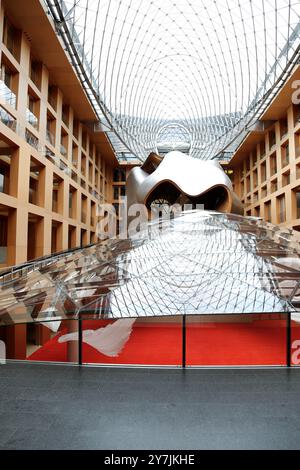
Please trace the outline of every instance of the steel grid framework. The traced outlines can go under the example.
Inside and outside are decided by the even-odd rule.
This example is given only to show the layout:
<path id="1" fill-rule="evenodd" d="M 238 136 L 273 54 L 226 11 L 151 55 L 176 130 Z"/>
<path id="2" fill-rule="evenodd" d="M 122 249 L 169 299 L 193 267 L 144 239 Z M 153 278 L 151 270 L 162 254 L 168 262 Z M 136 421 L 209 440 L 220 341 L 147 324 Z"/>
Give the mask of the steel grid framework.
<path id="1" fill-rule="evenodd" d="M 134 156 L 142 160 L 159 147 L 167 150 L 185 146 L 193 157 L 207 159 L 213 158 L 235 147 L 242 138 L 246 129 L 270 101 L 291 69 L 299 61 L 300 43 L 300 2 L 296 0 L 170 0 L 163 1 L 124 0 L 44 0 L 69 53 L 72 62 L 108 136 L 120 158 L 130 158 Z M 180 131 L 187 128 L 189 135 Z M 183 140 L 178 143 L 178 136 Z"/>
<path id="2" fill-rule="evenodd" d="M 17 271 L 9 276 L 0 276 L 0 326 L 22 323 L 43 322 L 51 329 L 52 322 L 59 322 L 65 319 L 110 319 L 182 315 L 217 314 L 291 313 L 298 315 L 300 304 L 299 238 L 297 233 L 289 229 L 282 229 L 254 218 L 208 211 L 184 212 L 173 219 L 155 220 L 148 223 L 145 229 L 130 239 L 113 238 L 59 258 L 55 257 L 47 263 L 36 264 L 34 270 Z"/>

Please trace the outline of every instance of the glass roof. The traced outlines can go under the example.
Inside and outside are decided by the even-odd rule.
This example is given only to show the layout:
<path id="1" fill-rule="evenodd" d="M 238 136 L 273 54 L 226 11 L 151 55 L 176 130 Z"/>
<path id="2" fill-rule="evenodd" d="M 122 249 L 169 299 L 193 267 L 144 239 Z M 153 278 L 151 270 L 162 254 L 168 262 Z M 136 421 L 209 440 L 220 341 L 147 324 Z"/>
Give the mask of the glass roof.
<path id="1" fill-rule="evenodd" d="M 271 98 L 292 66 L 299 59 L 300 29 L 299 22 L 300 4 L 298 0 L 153 0 L 45 0 L 81 80 L 91 99 L 105 130 L 111 131 L 117 136 L 118 146 L 116 153 L 121 156 L 133 154 L 142 160 L 159 147 L 171 149 L 184 148 L 193 156 L 206 159 L 215 157 L 228 147 L 267 102 L 266 97 Z M 178 135 L 182 136 L 182 141 L 178 142 Z"/>
<path id="2" fill-rule="evenodd" d="M 130 239 L 113 238 L 59 258 L 48 259 L 14 271 L 11 276 L 3 276 L 0 280 L 0 325 L 28 322 L 56 322 L 64 319 L 93 318 L 127 318 L 197 314 L 245 314 L 291 312 L 300 311 L 300 257 L 299 234 L 288 229 L 281 230 L 280 228 L 253 218 L 207 211 L 188 211 L 170 220 L 149 222 L 146 229 Z"/>

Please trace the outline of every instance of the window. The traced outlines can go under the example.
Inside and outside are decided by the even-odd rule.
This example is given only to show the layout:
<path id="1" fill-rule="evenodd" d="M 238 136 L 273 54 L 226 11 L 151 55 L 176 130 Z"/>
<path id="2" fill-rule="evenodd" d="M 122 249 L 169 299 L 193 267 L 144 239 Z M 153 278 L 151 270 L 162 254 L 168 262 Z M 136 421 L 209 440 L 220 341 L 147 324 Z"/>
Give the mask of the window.
<path id="1" fill-rule="evenodd" d="M 57 107 L 57 88 L 53 86 L 49 85 L 48 90 L 48 101 L 51 106 L 55 111 Z"/>
<path id="2" fill-rule="evenodd" d="M 86 156 L 82 154 L 81 163 L 81 171 L 82 175 L 84 175 L 85 177 L 86 173 L 86 165 L 87 163 Z"/>
<path id="3" fill-rule="evenodd" d="M 82 131 L 82 146 L 85 150 L 87 146 L 87 133 L 84 131 Z"/>
<path id="4" fill-rule="evenodd" d="M 30 177 L 29 188 L 29 202 L 32 204 L 37 204 L 38 188 L 38 181 L 36 176 L 35 175 L 31 175 Z"/>
<path id="5" fill-rule="evenodd" d="M 286 186 L 286 185 L 290 184 L 290 172 L 287 172 L 283 174 L 282 177 L 282 186 Z"/>
<path id="6" fill-rule="evenodd" d="M 2 64 L 1 67 L 1 74 L 0 93 L 1 97 L 5 102 L 9 104 L 14 108 L 16 108 L 16 96 L 13 90 L 16 85 L 15 83 L 14 85 L 14 75 L 15 75 L 6 64 Z"/>
<path id="7" fill-rule="evenodd" d="M 113 198 L 114 200 L 118 200 L 119 198 L 119 188 L 118 186 L 114 186 L 113 189 Z"/>
<path id="8" fill-rule="evenodd" d="M 265 219 L 267 222 L 271 222 L 271 201 L 269 201 L 264 204 L 264 215 Z"/>
<path id="9" fill-rule="evenodd" d="M 29 193 L 29 202 L 36 205 L 43 206 L 44 198 L 44 187 L 43 183 L 42 178 L 44 167 L 39 161 L 32 157 L 31 156 L 30 163 L 30 170 Z"/>
<path id="10" fill-rule="evenodd" d="M 289 162 L 289 144 L 287 143 L 281 147 L 281 157 L 282 167 L 286 166 Z"/>
<path id="11" fill-rule="evenodd" d="M 8 235 L 8 216 L 6 215 L 0 215 L 0 264 L 6 264 L 7 262 L 7 255 Z"/>
<path id="12" fill-rule="evenodd" d="M 259 217 L 260 215 L 260 206 L 256 206 L 254 209 L 254 213 L 255 217 Z"/>
<path id="13" fill-rule="evenodd" d="M 63 105 L 62 110 L 62 120 L 67 127 L 69 124 L 69 106 L 65 105 Z"/>
<path id="14" fill-rule="evenodd" d="M 263 198 L 267 196 L 267 187 L 266 185 L 262 187 L 261 192 L 261 198 Z"/>
<path id="15" fill-rule="evenodd" d="M 126 174 L 124 169 L 114 169 L 114 171 L 113 178 L 114 182 L 125 182 L 126 180 Z"/>
<path id="16" fill-rule="evenodd" d="M 246 160 L 246 171 L 247 173 L 250 169 L 250 160 L 249 156 Z"/>
<path id="17" fill-rule="evenodd" d="M 3 37 L 3 42 L 9 51 L 14 55 L 16 52 L 16 31 L 15 29 L 6 17 L 4 18 Z"/>
<path id="18" fill-rule="evenodd" d="M 62 224 L 63 223 L 52 220 L 51 243 L 51 253 L 53 253 L 57 252 L 61 250 L 62 232 Z"/>
<path id="19" fill-rule="evenodd" d="M 76 242 L 76 227 L 71 225 L 69 225 L 68 232 L 68 249 L 75 248 L 77 243 Z"/>
<path id="20" fill-rule="evenodd" d="M 113 204 L 115 211 L 116 215 L 119 216 L 119 204 L 115 203 Z"/>
<path id="21" fill-rule="evenodd" d="M 87 221 L 87 197 L 83 195 L 82 194 L 81 203 L 81 222 L 85 224 Z"/>
<path id="22" fill-rule="evenodd" d="M 278 185 L 277 180 L 273 180 L 271 183 L 271 193 L 276 192 L 278 189 Z"/>
<path id="23" fill-rule="evenodd" d="M 49 113 L 47 115 L 47 127 L 46 138 L 49 143 L 53 146 L 55 146 L 55 134 L 56 122 L 54 117 Z"/>
<path id="24" fill-rule="evenodd" d="M 6 155 L 1 155 L 0 158 L 0 192 L 7 194 L 10 194 L 10 171 L 11 157 L 10 155 L 4 156 Z"/>
<path id="25" fill-rule="evenodd" d="M 246 193 L 249 193 L 250 191 L 250 179 L 249 175 L 246 179 Z"/>
<path id="26" fill-rule="evenodd" d="M 63 214 L 63 185 L 64 183 L 62 178 L 55 174 L 53 174 L 53 178 L 52 199 L 52 211 L 58 213 Z"/>
<path id="27" fill-rule="evenodd" d="M 76 205 L 77 193 L 76 189 L 72 186 L 70 184 L 69 193 L 69 217 L 71 218 L 75 218 L 76 216 Z"/>
<path id="28" fill-rule="evenodd" d="M 266 150 L 265 145 L 265 141 L 264 141 L 260 143 L 260 158 L 262 159 L 265 155 Z"/>
<path id="29" fill-rule="evenodd" d="M 281 139 L 285 137 L 287 135 L 288 129 L 288 124 L 287 119 L 284 119 L 280 121 L 280 135 Z"/>
<path id="30" fill-rule="evenodd" d="M 39 88 L 40 88 L 41 82 L 41 64 L 37 62 L 32 59 L 30 65 L 30 77 L 33 83 Z"/>
<path id="31" fill-rule="evenodd" d="M 270 157 L 270 172 L 271 176 L 277 173 L 277 167 L 276 152 L 274 152 Z"/>
<path id="32" fill-rule="evenodd" d="M 85 229 L 81 229 L 80 234 L 80 245 L 81 247 L 86 246 L 88 242 L 87 241 L 87 231 Z"/>
<path id="33" fill-rule="evenodd" d="M 28 107 L 26 111 L 26 121 L 36 129 L 38 129 L 38 125 L 39 125 L 37 116 L 38 112 L 38 100 L 30 94 L 28 94 Z"/>
<path id="34" fill-rule="evenodd" d="M 242 199 L 245 195 L 245 185 L 244 180 L 241 181 L 240 190 L 240 196 Z"/>
<path id="35" fill-rule="evenodd" d="M 9 173 L 7 167 L 2 167 L 4 166 L 0 165 L 0 192 L 8 194 L 9 192 L 8 188 L 9 188 L 8 184 L 9 180 Z"/>
<path id="36" fill-rule="evenodd" d="M 6 64 L 2 64 L 1 69 L 1 78 L 7 87 L 11 89 L 12 87 L 12 80 L 13 74 Z"/>
<path id="37" fill-rule="evenodd" d="M 295 127 L 299 122 L 300 120 L 300 105 L 294 104 L 293 107 L 294 124 Z"/>
<path id="38" fill-rule="evenodd" d="M 67 158 L 68 154 L 68 136 L 67 132 L 63 129 L 61 131 L 61 137 L 60 152 L 63 157 Z"/>
<path id="39" fill-rule="evenodd" d="M 73 135 L 78 141 L 79 131 L 79 121 L 75 118 L 74 117 L 73 124 Z"/>
<path id="40" fill-rule="evenodd" d="M 72 144 L 72 164 L 75 166 L 79 165 L 78 164 L 78 153 L 79 153 L 77 144 L 73 141 Z"/>
<path id="41" fill-rule="evenodd" d="M 286 210 L 285 199 L 285 195 L 283 195 L 277 198 L 278 210 L 278 223 L 282 223 L 285 222 L 286 218 Z"/>
<path id="42" fill-rule="evenodd" d="M 90 222 L 91 226 L 94 226 L 95 225 L 96 217 L 96 205 L 92 200 L 91 203 L 91 218 Z"/>
<path id="43" fill-rule="evenodd" d="M 78 181 L 78 176 L 72 169 L 71 173 L 71 177 L 75 183 L 76 182 Z"/>
<path id="44" fill-rule="evenodd" d="M 300 219 L 300 187 L 298 189 L 297 187 L 295 191 L 296 201 L 296 215 L 297 219 Z"/>
<path id="45" fill-rule="evenodd" d="M 261 183 L 263 183 L 266 179 L 266 164 L 265 161 L 262 165 L 261 163 Z"/>
<path id="46" fill-rule="evenodd" d="M 253 167 L 257 162 L 257 160 L 258 156 L 257 158 L 257 152 L 255 151 L 252 156 Z"/>
<path id="47" fill-rule="evenodd" d="M 275 145 L 276 141 L 276 135 L 274 130 L 273 130 L 269 132 L 269 149 L 270 149 Z"/>
<path id="48" fill-rule="evenodd" d="M 89 181 L 92 182 L 93 178 L 93 166 L 91 162 L 89 160 L 88 166 L 89 164 Z"/>
<path id="49" fill-rule="evenodd" d="M 300 132 L 296 132 L 298 133 L 295 133 L 295 138 L 294 136 L 295 142 L 295 156 L 297 159 L 300 155 Z"/>
<path id="50" fill-rule="evenodd" d="M 99 176 L 99 172 L 96 168 L 95 171 L 95 180 L 94 184 L 98 189 Z"/>
<path id="51" fill-rule="evenodd" d="M 258 183 L 257 170 L 254 170 L 253 173 L 253 183 L 254 187 L 256 187 Z"/>

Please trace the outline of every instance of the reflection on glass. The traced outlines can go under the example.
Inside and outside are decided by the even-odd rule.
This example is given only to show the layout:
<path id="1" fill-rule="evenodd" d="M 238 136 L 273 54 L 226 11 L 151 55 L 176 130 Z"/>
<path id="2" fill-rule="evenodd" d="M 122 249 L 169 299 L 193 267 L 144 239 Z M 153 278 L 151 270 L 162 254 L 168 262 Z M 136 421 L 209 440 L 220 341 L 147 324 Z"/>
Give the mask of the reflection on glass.
<path id="1" fill-rule="evenodd" d="M 247 315 L 205 316 L 191 316 L 187 317 L 186 348 L 187 366 L 268 366 L 287 365 L 287 345 L 286 341 L 287 331 L 287 319 L 285 314 L 261 314 L 251 316 Z"/>
<path id="2" fill-rule="evenodd" d="M 122 319 L 113 321 L 109 320 L 101 321 L 89 320 L 83 321 L 83 337 L 86 330 L 87 340 L 83 345 L 83 363 L 106 364 L 161 366 L 165 365 L 178 366 L 182 365 L 182 324 L 181 317 L 173 317 L 171 318 L 133 319 Z M 90 341 L 88 338 L 95 336 Z"/>
<path id="3" fill-rule="evenodd" d="M 31 322 L 37 318 L 50 320 L 49 311 L 63 319 L 78 318 L 79 313 L 82 318 L 115 319 L 122 318 L 166 316 L 189 314 L 240 314 L 294 312 L 298 305 L 293 306 L 296 286 L 300 279 L 298 234 L 289 229 L 282 229 L 252 218 L 206 211 L 189 211 L 169 220 L 151 221 L 145 230 L 132 239 L 110 239 L 77 251 L 44 261 L 34 263 L 34 269 L 16 269 L 3 278 L 0 293 L 0 321 L 6 324 L 13 324 L 20 321 Z"/>
<path id="4" fill-rule="evenodd" d="M 27 324 L 27 354 L 26 358 L 33 361 L 64 362 L 78 364 L 79 359 L 78 332 L 78 322 L 74 320 L 67 320 L 63 321 L 57 321 Z M 73 340 L 69 342 L 61 342 L 60 338 L 67 335 L 72 335 Z"/>

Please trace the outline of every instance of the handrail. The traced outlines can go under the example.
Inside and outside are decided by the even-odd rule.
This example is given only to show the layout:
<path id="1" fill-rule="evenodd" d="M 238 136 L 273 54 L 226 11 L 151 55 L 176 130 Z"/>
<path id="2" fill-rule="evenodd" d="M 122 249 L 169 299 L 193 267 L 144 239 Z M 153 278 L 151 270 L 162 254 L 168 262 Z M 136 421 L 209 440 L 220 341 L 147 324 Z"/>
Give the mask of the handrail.
<path id="1" fill-rule="evenodd" d="M 35 270 L 40 266 L 50 261 L 52 263 L 65 256 L 69 256 L 75 252 L 93 246 L 93 243 L 82 247 L 78 247 L 65 250 L 34 259 L 34 260 L 19 264 L 13 266 L 9 268 L 3 268 L 0 272 L 0 284 L 4 285 L 6 281 L 5 278 L 9 276 L 13 276 L 21 271 L 21 275 L 24 275 L 26 272 Z M 10 279 L 6 282 L 8 282 L 12 279 Z"/>

